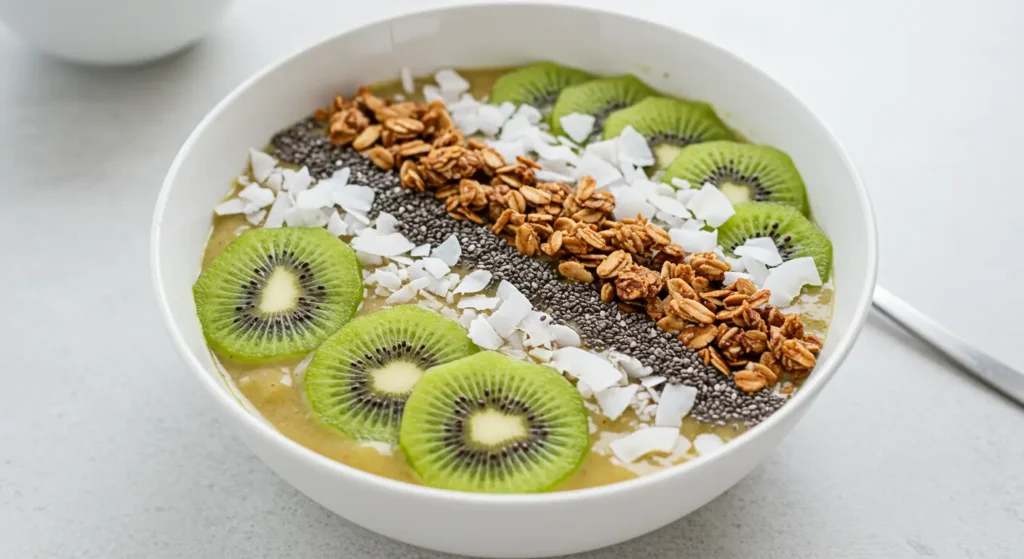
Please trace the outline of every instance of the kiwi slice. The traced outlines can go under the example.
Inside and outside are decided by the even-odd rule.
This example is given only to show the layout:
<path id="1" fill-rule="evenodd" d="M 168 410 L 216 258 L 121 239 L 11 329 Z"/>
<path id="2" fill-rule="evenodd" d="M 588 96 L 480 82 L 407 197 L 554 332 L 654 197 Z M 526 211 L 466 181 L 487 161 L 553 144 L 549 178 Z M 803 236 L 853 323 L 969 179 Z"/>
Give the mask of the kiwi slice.
<path id="1" fill-rule="evenodd" d="M 736 213 L 718 228 L 718 242 L 730 256 L 734 256 L 733 250 L 751 238 L 772 237 L 784 261 L 804 256 L 813 257 L 819 274 L 823 281 L 829 277 L 832 261 L 832 243 L 808 218 L 792 207 L 769 203 L 749 202 L 735 206 Z"/>
<path id="2" fill-rule="evenodd" d="M 596 117 L 595 130 L 600 132 L 606 118 L 613 112 L 635 104 L 648 97 L 656 95 L 656 91 L 634 76 L 628 75 L 597 79 L 565 88 L 558 97 L 550 116 L 550 126 L 554 134 L 564 134 L 559 118 L 574 113 L 592 115 Z"/>
<path id="3" fill-rule="evenodd" d="M 490 92 L 490 102 L 499 105 L 505 102 L 510 102 L 516 105 L 527 104 L 542 110 L 549 110 L 562 90 L 569 86 L 592 80 L 594 76 L 584 71 L 545 61 L 526 65 L 503 75 L 496 79 Z"/>
<path id="4" fill-rule="evenodd" d="M 323 423 L 340 431 L 353 439 L 397 442 L 402 413 L 410 393 L 426 369 L 473 354 L 477 349 L 460 324 L 431 311 L 415 305 L 402 305 L 356 318 L 343 327 L 320 346 L 305 373 L 304 386 L 308 401 L 316 417 Z"/>
<path id="5" fill-rule="evenodd" d="M 200 323 L 209 345 L 218 355 L 234 361 L 256 363 L 306 355 L 353 317 L 362 299 L 363 286 L 360 266 L 354 249 L 323 229 L 315 228 L 262 228 L 247 231 L 234 240 L 212 260 L 192 287 Z"/>
<path id="6" fill-rule="evenodd" d="M 604 124 L 603 139 L 610 139 L 618 136 L 627 126 L 631 126 L 639 133 L 646 138 L 656 158 L 658 169 L 664 169 L 678 156 L 682 148 L 691 144 L 719 140 L 735 140 L 733 132 L 723 123 L 709 104 L 662 97 L 649 97 L 634 105 L 611 113 Z"/>
<path id="7" fill-rule="evenodd" d="M 429 370 L 408 399 L 400 433 L 400 444 L 408 462 L 428 486 L 462 491 L 496 493 L 529 493 L 549 490 L 572 474 L 585 458 L 590 445 L 587 415 L 580 393 L 563 377 L 553 369 L 492 352 L 483 352 Z"/>
<path id="8" fill-rule="evenodd" d="M 686 179 L 693 187 L 698 188 L 706 182 L 714 184 L 735 204 L 752 201 L 778 203 L 794 207 L 806 215 L 809 210 L 804 183 L 791 158 L 785 153 L 772 147 L 727 141 L 713 141 L 686 146 L 667 168 L 663 178 L 664 182 L 670 182 L 672 178 Z"/>

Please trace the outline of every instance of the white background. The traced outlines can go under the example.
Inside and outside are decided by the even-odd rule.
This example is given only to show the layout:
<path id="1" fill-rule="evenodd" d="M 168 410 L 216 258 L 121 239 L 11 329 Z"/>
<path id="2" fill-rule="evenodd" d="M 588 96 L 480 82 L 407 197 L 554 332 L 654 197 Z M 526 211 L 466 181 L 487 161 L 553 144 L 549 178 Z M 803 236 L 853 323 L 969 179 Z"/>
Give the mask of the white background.
<path id="1" fill-rule="evenodd" d="M 383 539 L 326 512 L 273 475 L 219 421 L 209 402 L 176 355 L 159 321 L 148 274 L 148 225 L 159 184 L 180 143 L 205 112 L 240 81 L 272 60 L 330 34 L 415 6 L 442 5 L 438 1 L 240 0 L 215 33 L 193 50 L 146 68 L 99 71 L 68 66 L 36 54 L 0 29 L 0 399 L 0 558 L 71 558 L 437 557 L 431 553 Z M 787 84 L 830 124 L 861 170 L 878 213 L 882 283 L 981 347 L 1022 370 L 1023 263 L 1024 143 L 1024 9 L 1018 1 L 862 0 L 846 2 L 766 0 L 633 2 L 590 2 L 679 26 L 741 54 Z M 881 319 L 873 316 L 844 367 L 803 421 L 763 466 L 719 499 L 674 525 L 591 557 L 710 558 L 1020 558 L 1024 549 L 1024 412 L 971 381 Z M 565 30 L 586 41 L 587 29 Z"/>

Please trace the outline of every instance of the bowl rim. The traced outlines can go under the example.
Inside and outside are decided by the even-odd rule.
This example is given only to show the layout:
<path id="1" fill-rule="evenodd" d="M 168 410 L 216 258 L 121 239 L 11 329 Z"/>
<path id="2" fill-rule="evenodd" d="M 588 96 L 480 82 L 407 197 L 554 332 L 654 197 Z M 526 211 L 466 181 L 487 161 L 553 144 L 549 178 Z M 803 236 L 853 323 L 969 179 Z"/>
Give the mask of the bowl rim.
<path id="1" fill-rule="evenodd" d="M 276 450 L 317 468 L 373 486 L 378 490 L 404 492 L 416 497 L 482 505 L 538 505 L 589 500 L 655 485 L 697 468 L 707 467 L 750 444 L 762 434 L 772 430 L 789 415 L 808 405 L 831 379 L 852 348 L 865 322 L 877 278 L 878 258 L 877 227 L 868 193 L 851 159 L 831 129 L 800 97 L 768 73 L 744 58 L 710 41 L 679 28 L 619 12 L 597 8 L 539 1 L 489 0 L 477 3 L 417 9 L 374 19 L 300 47 L 268 64 L 247 78 L 217 103 L 194 128 L 177 153 L 163 181 L 154 211 L 150 239 L 150 263 L 153 285 L 164 324 L 179 354 L 222 408 L 255 435 L 271 441 Z M 868 267 L 864 272 L 867 280 L 859 294 L 848 332 L 838 343 L 829 360 L 822 364 L 786 405 L 736 439 L 704 456 L 642 476 L 597 487 L 533 494 L 495 494 L 464 492 L 413 484 L 380 476 L 329 458 L 292 440 L 261 418 L 249 412 L 216 382 L 196 356 L 192 355 L 182 333 L 173 318 L 161 274 L 160 247 L 162 223 L 170 191 L 184 162 L 189 156 L 194 145 L 214 120 L 244 92 L 268 75 L 312 50 L 341 37 L 379 24 L 457 11 L 486 10 L 500 7 L 514 7 L 518 9 L 559 9 L 624 19 L 637 23 L 658 27 L 667 32 L 682 35 L 728 58 L 782 90 L 815 120 L 828 137 L 830 147 L 839 157 L 856 190 L 868 234 L 864 245 L 868 254 Z"/>

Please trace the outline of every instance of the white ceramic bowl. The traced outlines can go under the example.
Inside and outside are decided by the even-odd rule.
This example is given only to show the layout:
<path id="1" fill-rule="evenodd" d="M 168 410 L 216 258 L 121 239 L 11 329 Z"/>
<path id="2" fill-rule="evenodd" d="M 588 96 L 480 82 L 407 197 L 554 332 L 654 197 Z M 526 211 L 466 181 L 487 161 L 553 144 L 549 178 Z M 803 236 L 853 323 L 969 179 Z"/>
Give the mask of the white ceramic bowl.
<path id="1" fill-rule="evenodd" d="M 25 42 L 46 53 L 74 62 L 105 65 L 131 64 L 149 61 L 179 50 L 203 37 L 223 15 L 232 0 L 0 0 L 0 20 Z"/>
<path id="2" fill-rule="evenodd" d="M 581 552 L 621 542 L 666 525 L 705 504 L 750 472 L 797 423 L 835 372 L 853 344 L 867 312 L 876 274 L 876 234 L 867 194 L 843 149 L 822 123 L 784 87 L 736 56 L 677 30 L 623 16 L 574 8 L 537 5 L 501 5 L 452 8 L 415 14 L 374 24 L 331 38 L 267 68 L 241 85 L 209 113 L 182 147 L 167 176 L 156 207 L 152 235 L 152 268 L 159 303 L 171 334 L 184 359 L 232 425 L 256 454 L 281 476 L 316 502 L 368 529 L 411 544 L 453 553 L 495 557 L 533 557 Z M 707 456 L 639 479 L 592 489 L 547 494 L 499 496 L 453 492 L 406 484 L 368 474 L 333 461 L 290 441 L 238 400 L 209 357 L 197 318 L 190 288 L 200 270 L 200 254 L 209 231 L 213 205 L 225 194 L 226 183 L 244 167 L 248 147 L 263 145 L 275 131 L 307 115 L 337 92 L 352 92 L 360 84 L 394 77 L 404 65 L 421 74 L 445 67 L 483 67 L 520 63 L 538 59 L 551 59 L 602 74 L 633 72 L 662 91 L 713 102 L 727 121 L 755 141 L 782 148 L 794 158 L 806 181 L 814 215 L 834 244 L 835 307 L 831 329 L 814 373 L 794 398 L 768 420 Z M 589 30 L 586 42 L 564 32 L 568 27 Z M 531 29 L 530 41 L 518 33 L 501 33 L 500 29 Z"/>

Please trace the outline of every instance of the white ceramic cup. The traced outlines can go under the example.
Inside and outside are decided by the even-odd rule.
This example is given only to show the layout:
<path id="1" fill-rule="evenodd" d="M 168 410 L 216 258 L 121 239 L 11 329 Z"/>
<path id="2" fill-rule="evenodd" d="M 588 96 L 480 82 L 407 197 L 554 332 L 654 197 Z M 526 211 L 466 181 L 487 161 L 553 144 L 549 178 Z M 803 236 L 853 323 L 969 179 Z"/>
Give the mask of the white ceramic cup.
<path id="1" fill-rule="evenodd" d="M 72 62 L 105 65 L 136 64 L 156 59 L 180 50 L 200 39 L 217 23 L 232 0 L 0 0 L 0 20 L 18 37 L 38 50 Z"/>
<path id="2" fill-rule="evenodd" d="M 267 68 L 241 85 L 208 114 L 184 144 L 166 177 L 155 213 L 152 234 L 152 268 L 159 304 L 172 337 L 190 369 L 213 396 L 212 401 L 255 453 L 288 482 L 322 505 L 357 524 L 395 539 L 444 552 L 493 557 L 534 557 L 576 553 L 618 543 L 659 528 L 697 509 L 736 483 L 766 457 L 809 408 L 848 353 L 866 316 L 876 275 L 876 233 L 867 194 L 843 149 L 822 123 L 784 87 L 736 56 L 680 31 L 625 16 L 567 7 L 519 4 L 449 8 L 415 14 L 372 24 L 327 40 Z M 726 120 L 754 141 L 782 148 L 793 157 L 807 184 L 813 213 L 834 244 L 835 307 L 832 325 L 816 369 L 798 393 L 771 418 L 706 456 L 638 479 L 592 489 L 533 495 L 495 495 L 462 493 L 411 485 L 372 475 L 328 459 L 284 437 L 245 403 L 212 362 L 202 335 L 190 289 L 200 270 L 200 255 L 210 230 L 212 208 L 224 194 L 228 180 L 244 168 L 248 147 L 264 145 L 273 132 L 307 115 L 338 92 L 352 93 L 358 85 L 397 76 L 403 66 L 421 75 L 445 67 L 486 67 L 551 59 L 600 74 L 632 72 L 662 91 L 712 102 Z M 530 29 L 529 41 L 521 33 L 501 33 L 500 29 Z M 567 34 L 566 28 L 586 31 Z"/>

